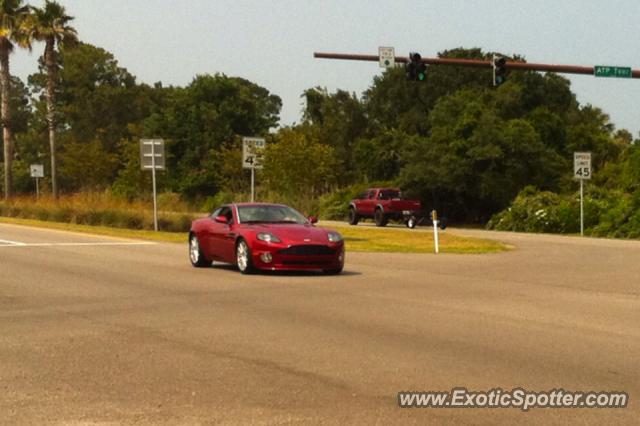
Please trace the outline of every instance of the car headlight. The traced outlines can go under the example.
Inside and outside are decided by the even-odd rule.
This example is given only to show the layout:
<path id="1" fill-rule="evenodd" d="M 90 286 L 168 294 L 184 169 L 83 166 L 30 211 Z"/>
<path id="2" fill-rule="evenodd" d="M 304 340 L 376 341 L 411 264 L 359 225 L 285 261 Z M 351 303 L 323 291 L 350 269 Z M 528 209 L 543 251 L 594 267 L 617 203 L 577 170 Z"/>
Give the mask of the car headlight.
<path id="1" fill-rule="evenodd" d="M 258 233 L 257 235 L 257 239 L 261 241 L 267 242 L 278 243 L 282 241 L 279 238 L 274 235 L 270 233 Z"/>
<path id="2" fill-rule="evenodd" d="M 342 241 L 342 237 L 339 233 L 335 232 L 328 232 L 328 240 L 331 242 L 338 242 Z"/>

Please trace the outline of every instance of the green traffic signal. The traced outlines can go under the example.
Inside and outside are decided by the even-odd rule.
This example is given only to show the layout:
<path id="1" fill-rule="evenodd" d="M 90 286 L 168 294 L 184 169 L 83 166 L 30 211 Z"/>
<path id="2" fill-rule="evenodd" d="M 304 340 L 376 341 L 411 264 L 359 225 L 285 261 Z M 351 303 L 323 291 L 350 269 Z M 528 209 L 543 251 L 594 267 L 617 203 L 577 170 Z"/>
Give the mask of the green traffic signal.
<path id="1" fill-rule="evenodd" d="M 493 82 L 494 86 L 498 86 L 502 84 L 506 81 L 507 72 L 506 65 L 506 59 L 503 57 L 494 56 L 493 61 L 493 74 L 494 80 Z"/>
<path id="2" fill-rule="evenodd" d="M 421 59 L 421 55 L 418 53 L 410 53 L 409 57 L 410 61 L 406 63 L 405 68 L 406 76 L 407 80 L 414 81 L 426 81 L 426 65 Z"/>

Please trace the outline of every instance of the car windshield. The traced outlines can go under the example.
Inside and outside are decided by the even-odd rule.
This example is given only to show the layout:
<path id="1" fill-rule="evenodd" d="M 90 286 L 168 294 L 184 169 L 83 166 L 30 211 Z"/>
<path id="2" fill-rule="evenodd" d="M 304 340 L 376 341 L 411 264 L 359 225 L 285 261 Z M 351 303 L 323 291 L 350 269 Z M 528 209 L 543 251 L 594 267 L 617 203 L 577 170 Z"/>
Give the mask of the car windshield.
<path id="1" fill-rule="evenodd" d="M 239 218 L 241 223 L 286 223 L 305 224 L 309 222 L 302 214 L 287 206 L 277 205 L 255 205 L 253 206 L 238 206 L 238 210 Z"/>

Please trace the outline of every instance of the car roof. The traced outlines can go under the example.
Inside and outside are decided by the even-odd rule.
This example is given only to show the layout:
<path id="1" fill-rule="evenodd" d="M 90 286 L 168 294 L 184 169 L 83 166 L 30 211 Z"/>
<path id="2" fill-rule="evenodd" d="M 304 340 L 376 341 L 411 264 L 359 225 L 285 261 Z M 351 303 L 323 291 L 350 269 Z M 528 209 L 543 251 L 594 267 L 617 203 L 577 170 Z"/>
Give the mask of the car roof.
<path id="1" fill-rule="evenodd" d="M 251 206 L 257 206 L 255 207 L 262 206 L 285 206 L 286 208 L 286 205 L 277 203 L 254 202 L 242 202 L 238 203 L 232 203 L 228 205 L 234 205 L 238 207 Z"/>

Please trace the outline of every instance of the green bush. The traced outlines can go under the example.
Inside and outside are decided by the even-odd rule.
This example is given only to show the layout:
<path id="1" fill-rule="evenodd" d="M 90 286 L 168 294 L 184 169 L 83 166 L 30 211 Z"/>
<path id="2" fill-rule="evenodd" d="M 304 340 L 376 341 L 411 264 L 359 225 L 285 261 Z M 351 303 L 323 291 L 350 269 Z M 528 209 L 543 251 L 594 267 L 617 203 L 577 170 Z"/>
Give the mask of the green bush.
<path id="1" fill-rule="evenodd" d="M 489 229 L 524 232 L 575 233 L 579 232 L 580 222 L 579 194 L 560 195 L 550 192 L 540 191 L 532 187 L 527 187 L 520 192 L 509 208 L 493 216 L 487 225 Z M 632 195 L 617 191 L 611 191 L 595 188 L 590 188 L 585 192 L 584 207 L 585 234 L 604 237 L 631 238 L 640 238 L 640 191 Z"/>

